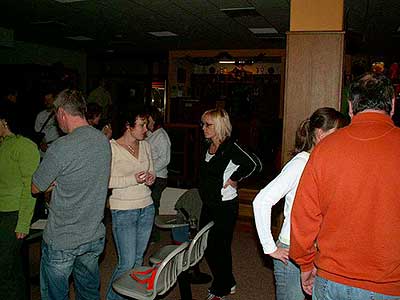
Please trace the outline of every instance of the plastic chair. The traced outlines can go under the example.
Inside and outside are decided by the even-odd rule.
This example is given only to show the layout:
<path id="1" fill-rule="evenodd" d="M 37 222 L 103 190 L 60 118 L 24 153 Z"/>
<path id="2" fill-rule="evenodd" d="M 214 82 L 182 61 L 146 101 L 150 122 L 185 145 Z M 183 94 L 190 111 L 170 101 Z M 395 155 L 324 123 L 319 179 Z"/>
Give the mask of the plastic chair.
<path id="1" fill-rule="evenodd" d="M 212 220 L 211 222 L 204 226 L 196 235 L 192 240 L 189 247 L 188 251 L 185 251 L 185 255 L 183 263 L 183 271 L 185 271 L 199 262 L 204 255 L 207 245 L 208 235 L 211 228 L 215 224 Z M 152 264 L 157 264 L 164 260 L 168 255 L 178 247 L 177 245 L 168 245 L 163 247 L 159 250 L 154 253 L 149 259 Z"/>
<path id="2" fill-rule="evenodd" d="M 178 215 L 157 215 L 155 218 L 155 225 L 160 228 L 165 229 L 171 229 L 180 227 L 184 227 L 189 225 L 189 223 Z"/>
<path id="3" fill-rule="evenodd" d="M 178 275 L 183 271 L 183 262 L 186 251 L 184 250 L 188 247 L 189 243 L 183 243 L 177 247 L 171 252 L 161 261 L 154 279 L 154 286 L 152 290 L 147 290 L 147 285 L 138 282 L 130 277 L 130 273 L 134 270 L 143 271 L 151 267 L 142 267 L 136 268 L 127 272 L 120 277 L 112 284 L 115 291 L 122 295 L 141 300 L 153 300 L 157 295 L 161 295 L 165 293 L 176 283 Z"/>

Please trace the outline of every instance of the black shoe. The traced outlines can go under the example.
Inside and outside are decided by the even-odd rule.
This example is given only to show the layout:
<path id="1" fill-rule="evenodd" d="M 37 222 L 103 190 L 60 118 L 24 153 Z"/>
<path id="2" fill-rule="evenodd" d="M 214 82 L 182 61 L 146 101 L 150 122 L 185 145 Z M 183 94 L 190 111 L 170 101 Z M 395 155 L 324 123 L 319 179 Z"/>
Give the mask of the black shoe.
<path id="1" fill-rule="evenodd" d="M 212 278 L 213 277 L 208 274 L 200 272 L 191 272 L 190 275 L 190 282 L 193 284 L 205 284 L 211 282 Z"/>

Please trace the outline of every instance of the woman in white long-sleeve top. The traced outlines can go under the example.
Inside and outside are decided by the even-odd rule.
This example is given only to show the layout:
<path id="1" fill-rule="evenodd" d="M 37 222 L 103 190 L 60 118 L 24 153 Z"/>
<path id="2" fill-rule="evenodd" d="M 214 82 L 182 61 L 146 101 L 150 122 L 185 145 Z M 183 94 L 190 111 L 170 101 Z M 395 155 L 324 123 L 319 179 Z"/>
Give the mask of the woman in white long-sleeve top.
<path id="1" fill-rule="evenodd" d="M 151 150 L 155 174 L 156 178 L 154 183 L 151 187 L 151 194 L 154 204 L 156 217 L 159 213 L 160 202 L 163 190 L 167 187 L 167 182 L 168 172 L 167 167 L 170 162 L 171 150 L 171 142 L 167 132 L 163 129 L 163 116 L 159 110 L 155 107 L 151 107 L 148 112 L 148 129 L 146 141 L 151 145 Z M 152 241 L 156 242 L 160 239 L 158 230 L 153 227 L 152 238 L 151 236 Z"/>
<path id="2" fill-rule="evenodd" d="M 311 151 L 318 142 L 338 128 L 342 127 L 346 123 L 342 114 L 334 109 L 326 107 L 315 111 L 310 118 L 303 121 L 297 129 L 295 145 L 294 156 L 284 167 L 279 175 L 257 194 L 253 203 L 254 215 L 258 234 L 264 253 L 269 255 L 273 258 L 274 268 L 274 273 L 276 284 L 276 296 L 277 300 L 304 300 L 305 296 L 302 291 L 300 277 L 300 270 L 289 258 L 290 232 L 290 215 L 297 188 L 301 175 L 308 160 Z M 284 213 L 284 222 L 277 242 L 275 244 L 271 231 L 271 208 L 283 197 L 285 198 Z"/>

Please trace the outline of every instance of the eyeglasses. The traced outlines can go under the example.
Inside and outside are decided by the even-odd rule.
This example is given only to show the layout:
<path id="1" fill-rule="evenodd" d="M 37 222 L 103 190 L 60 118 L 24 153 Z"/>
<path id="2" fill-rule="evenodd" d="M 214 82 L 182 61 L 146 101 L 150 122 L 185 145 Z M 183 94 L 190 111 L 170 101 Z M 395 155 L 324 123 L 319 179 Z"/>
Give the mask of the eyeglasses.
<path id="1" fill-rule="evenodd" d="M 213 124 L 212 124 L 205 122 L 200 122 L 200 127 L 203 128 L 205 127 L 208 128 L 211 126 L 215 125 Z"/>

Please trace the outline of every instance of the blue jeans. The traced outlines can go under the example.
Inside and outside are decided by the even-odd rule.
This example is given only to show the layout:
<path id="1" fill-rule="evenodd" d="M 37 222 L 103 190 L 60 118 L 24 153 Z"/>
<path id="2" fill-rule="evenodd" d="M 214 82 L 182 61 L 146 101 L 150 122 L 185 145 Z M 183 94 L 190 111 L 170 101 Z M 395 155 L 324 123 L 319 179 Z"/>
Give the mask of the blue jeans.
<path id="1" fill-rule="evenodd" d="M 305 295 L 302 290 L 301 283 L 300 271 L 299 267 L 289 260 L 287 265 L 281 261 L 273 258 L 274 270 L 275 281 L 276 287 L 276 300 L 305 300 Z M 277 240 L 277 247 L 282 248 L 289 248 L 289 246 Z"/>
<path id="2" fill-rule="evenodd" d="M 150 236 L 154 220 L 155 209 L 153 204 L 141 209 L 125 210 L 111 210 L 112 218 L 112 230 L 118 256 L 118 263 L 111 277 L 106 298 L 109 300 L 126 299 L 112 290 L 112 283 L 125 272 L 137 266 L 142 265 L 144 253 L 146 249 Z"/>
<path id="3" fill-rule="evenodd" d="M 68 295 L 69 291 L 69 278 L 72 272 L 74 278 L 76 297 L 77 300 L 83 299 L 87 300 L 91 299 L 96 300 L 100 299 L 100 291 L 99 293 L 100 281 L 98 260 L 104 248 L 104 238 L 81 245 L 75 249 L 69 250 L 56 250 L 43 241 L 42 244 L 42 252 L 40 269 L 41 300 L 63 300 L 69 299 Z"/>
<path id="4" fill-rule="evenodd" d="M 349 286 L 331 281 L 328 280 L 321 277 L 317 276 L 314 283 L 313 292 L 313 300 L 377 300 L 384 300 L 395 299 L 399 300 L 400 296 L 391 296 L 378 293 L 354 287 Z"/>

